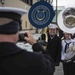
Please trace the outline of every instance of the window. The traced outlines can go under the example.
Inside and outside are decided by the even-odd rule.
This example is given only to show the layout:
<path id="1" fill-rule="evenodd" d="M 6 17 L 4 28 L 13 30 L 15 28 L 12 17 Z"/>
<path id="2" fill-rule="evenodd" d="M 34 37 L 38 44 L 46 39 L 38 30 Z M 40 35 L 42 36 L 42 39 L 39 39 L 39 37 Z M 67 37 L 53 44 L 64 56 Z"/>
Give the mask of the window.
<path id="1" fill-rule="evenodd" d="M 38 1 L 42 1 L 51 2 L 52 4 L 53 0 L 36 0 Z"/>
<path id="2" fill-rule="evenodd" d="M 20 0 L 23 1 L 23 2 L 28 4 L 31 5 L 33 4 L 33 0 Z"/>
<path id="3" fill-rule="evenodd" d="M 25 28 L 27 28 L 27 21 L 25 21 Z"/>

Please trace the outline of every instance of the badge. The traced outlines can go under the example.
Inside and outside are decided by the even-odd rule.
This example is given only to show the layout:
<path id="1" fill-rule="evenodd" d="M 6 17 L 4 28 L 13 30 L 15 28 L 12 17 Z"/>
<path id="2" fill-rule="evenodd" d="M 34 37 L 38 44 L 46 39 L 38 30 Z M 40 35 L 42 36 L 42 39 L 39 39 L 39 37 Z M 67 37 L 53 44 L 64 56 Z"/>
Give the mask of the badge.
<path id="1" fill-rule="evenodd" d="M 48 2 L 44 1 L 39 1 L 41 2 L 37 2 L 31 6 L 30 11 L 29 9 L 28 17 L 31 24 L 32 25 L 37 28 L 44 28 L 48 26 L 52 21 L 55 13 L 54 12 L 53 8 Z"/>

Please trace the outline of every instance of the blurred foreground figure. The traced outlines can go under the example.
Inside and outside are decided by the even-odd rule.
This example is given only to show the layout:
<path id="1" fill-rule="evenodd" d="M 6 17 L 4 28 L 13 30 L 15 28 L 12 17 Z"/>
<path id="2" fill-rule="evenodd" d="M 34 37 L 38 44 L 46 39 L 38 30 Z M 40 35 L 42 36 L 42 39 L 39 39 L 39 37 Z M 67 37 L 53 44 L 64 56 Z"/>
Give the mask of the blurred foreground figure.
<path id="1" fill-rule="evenodd" d="M 30 75 L 53 75 L 55 67 L 54 69 L 54 65 L 53 62 L 49 55 L 45 52 L 41 46 L 37 43 L 29 32 L 24 33 L 27 34 L 27 37 L 24 37 L 24 38 L 28 43 L 32 45 L 33 49 L 34 52 L 29 52 L 25 50 L 21 49 L 20 48 L 16 46 L 16 44 L 18 40 L 18 33 L 20 29 L 21 31 L 20 24 L 21 24 L 20 20 L 22 15 L 26 13 L 26 11 L 21 9 L 16 8 L 4 7 L 0 7 L 0 71 L 1 75 L 27 75 L 25 74 Z"/>

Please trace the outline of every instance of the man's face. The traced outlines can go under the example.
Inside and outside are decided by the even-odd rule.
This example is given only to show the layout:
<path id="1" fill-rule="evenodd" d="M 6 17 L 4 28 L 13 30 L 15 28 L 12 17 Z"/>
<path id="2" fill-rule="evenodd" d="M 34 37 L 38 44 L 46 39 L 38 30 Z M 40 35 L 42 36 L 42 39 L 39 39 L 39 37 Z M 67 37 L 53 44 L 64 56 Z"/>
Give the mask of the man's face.
<path id="1" fill-rule="evenodd" d="M 49 29 L 49 34 L 51 35 L 55 35 L 56 33 L 56 29 Z"/>

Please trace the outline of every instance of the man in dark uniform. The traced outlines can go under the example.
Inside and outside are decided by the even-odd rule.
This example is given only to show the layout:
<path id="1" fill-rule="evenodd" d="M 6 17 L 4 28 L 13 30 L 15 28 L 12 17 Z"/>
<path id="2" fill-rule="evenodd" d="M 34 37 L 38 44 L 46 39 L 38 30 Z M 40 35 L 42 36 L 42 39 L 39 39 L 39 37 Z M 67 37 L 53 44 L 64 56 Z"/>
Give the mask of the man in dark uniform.
<path id="1" fill-rule="evenodd" d="M 53 58 L 55 65 L 55 66 L 59 66 L 60 59 L 61 53 L 61 38 L 58 37 L 56 33 L 56 30 L 58 26 L 55 24 L 51 24 L 47 27 L 49 27 L 48 36 L 48 40 L 47 51 L 52 58 Z"/>
<path id="2" fill-rule="evenodd" d="M 24 33 L 27 34 L 27 37 L 24 37 L 24 38 L 27 42 L 31 44 L 34 52 L 28 52 L 25 50 L 21 49 L 18 47 L 17 47 L 16 43 L 18 40 L 18 32 L 20 29 L 20 22 L 21 24 L 20 20 L 22 15 L 26 13 L 26 11 L 21 9 L 16 8 L 4 7 L 0 7 L 0 75 L 27 75 L 25 74 L 30 75 L 53 75 L 55 67 L 54 69 L 54 65 L 53 62 L 49 55 L 45 52 L 41 46 L 37 43 L 29 32 Z"/>

